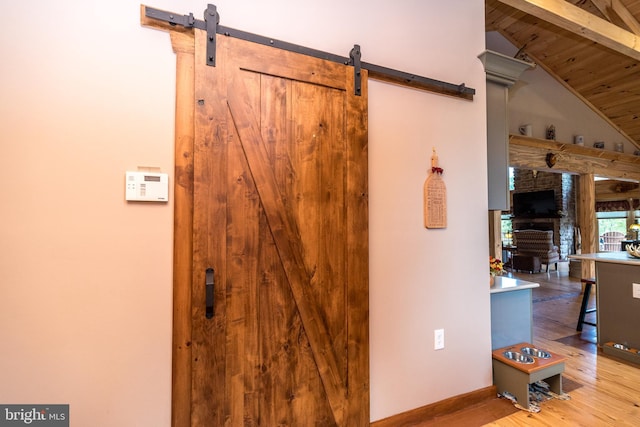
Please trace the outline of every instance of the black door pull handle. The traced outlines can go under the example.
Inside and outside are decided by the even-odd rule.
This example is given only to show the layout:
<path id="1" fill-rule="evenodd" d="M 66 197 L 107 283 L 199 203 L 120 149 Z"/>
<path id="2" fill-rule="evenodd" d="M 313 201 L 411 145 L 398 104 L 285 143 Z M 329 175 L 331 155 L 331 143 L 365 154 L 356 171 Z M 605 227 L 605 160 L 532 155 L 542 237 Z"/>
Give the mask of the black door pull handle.
<path id="1" fill-rule="evenodd" d="M 214 314 L 214 268 L 207 268 L 206 271 L 205 283 L 206 293 L 206 310 L 205 314 L 207 319 L 213 318 Z"/>

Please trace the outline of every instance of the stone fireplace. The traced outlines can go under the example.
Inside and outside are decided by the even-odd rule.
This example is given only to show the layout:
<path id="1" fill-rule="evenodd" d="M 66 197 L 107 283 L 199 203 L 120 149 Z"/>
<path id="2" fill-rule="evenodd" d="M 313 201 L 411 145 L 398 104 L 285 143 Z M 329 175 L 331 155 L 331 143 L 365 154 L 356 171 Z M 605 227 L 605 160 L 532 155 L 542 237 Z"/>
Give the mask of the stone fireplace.
<path id="1" fill-rule="evenodd" d="M 512 230 L 528 229 L 545 230 L 553 230 L 554 245 L 558 246 L 561 259 L 566 259 L 569 254 L 575 253 L 574 231 L 576 224 L 576 207 L 577 181 L 574 175 L 560 173 L 536 171 L 524 169 L 514 169 L 514 192 L 526 192 L 551 189 L 555 190 L 558 213 L 557 217 L 543 218 L 512 218 Z"/>

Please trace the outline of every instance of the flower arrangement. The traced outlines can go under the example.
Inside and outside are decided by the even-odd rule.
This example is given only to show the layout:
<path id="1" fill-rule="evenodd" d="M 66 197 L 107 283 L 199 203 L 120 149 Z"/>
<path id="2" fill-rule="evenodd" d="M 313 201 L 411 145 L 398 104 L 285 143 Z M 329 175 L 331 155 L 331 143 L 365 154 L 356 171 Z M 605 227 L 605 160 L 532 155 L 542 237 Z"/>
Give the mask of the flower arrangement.
<path id="1" fill-rule="evenodd" d="M 490 267 L 490 275 L 493 276 L 502 275 L 505 271 L 503 262 L 499 259 L 492 256 L 489 257 Z"/>

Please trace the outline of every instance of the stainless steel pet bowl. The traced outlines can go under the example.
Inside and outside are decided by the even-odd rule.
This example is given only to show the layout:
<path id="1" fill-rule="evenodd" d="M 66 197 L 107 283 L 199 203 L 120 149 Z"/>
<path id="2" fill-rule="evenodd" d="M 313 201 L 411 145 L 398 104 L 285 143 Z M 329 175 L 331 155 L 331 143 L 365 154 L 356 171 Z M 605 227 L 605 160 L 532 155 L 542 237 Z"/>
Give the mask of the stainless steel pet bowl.
<path id="1" fill-rule="evenodd" d="M 523 347 L 522 349 L 521 347 L 521 352 L 527 355 L 542 359 L 547 359 L 551 358 L 551 354 L 543 350 L 538 349 L 533 347 Z"/>
<path id="2" fill-rule="evenodd" d="M 522 364 L 533 364 L 534 362 L 534 358 L 529 355 L 528 355 L 513 351 L 506 351 L 502 353 L 506 358 Z"/>

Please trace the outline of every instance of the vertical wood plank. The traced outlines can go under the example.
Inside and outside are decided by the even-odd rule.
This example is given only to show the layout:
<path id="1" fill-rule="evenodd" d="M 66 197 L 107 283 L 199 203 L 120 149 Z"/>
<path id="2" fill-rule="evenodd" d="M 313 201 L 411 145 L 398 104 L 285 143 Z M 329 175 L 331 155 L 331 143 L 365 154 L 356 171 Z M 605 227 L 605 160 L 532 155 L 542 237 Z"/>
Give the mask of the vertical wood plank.
<path id="1" fill-rule="evenodd" d="M 286 285 L 286 277 L 281 267 L 276 247 L 271 236 L 266 217 L 262 214 L 260 232 L 261 249 L 259 263 L 260 273 L 259 298 L 260 304 L 258 319 L 261 338 L 259 352 L 260 371 L 259 376 L 263 394 L 260 409 L 260 420 L 266 425 L 291 425 L 294 421 L 291 408 L 295 388 L 294 375 L 283 375 L 283 371 L 289 364 L 290 358 L 300 358 L 300 346 L 293 345 L 300 332 L 300 325 L 296 323 L 295 311 L 291 305 L 292 299 Z M 273 168 L 278 185 L 283 191 L 283 200 L 291 200 L 291 193 L 285 193 L 288 188 L 286 184 L 292 180 L 292 168 L 286 148 L 290 133 L 288 102 L 290 83 L 272 76 L 261 76 L 260 108 L 255 110 L 261 112 L 260 125 L 269 161 Z"/>
<path id="2" fill-rule="evenodd" d="M 257 328 L 254 312 L 257 303 L 253 287 L 255 281 L 258 250 L 259 217 L 258 208 L 258 197 L 252 178 L 248 176 L 246 163 L 238 136 L 233 134 L 228 146 L 228 174 L 226 178 L 226 185 L 229 189 L 228 197 L 226 242 L 228 254 L 228 279 L 226 286 L 227 319 L 226 324 L 226 352 L 225 369 L 227 389 L 226 399 L 232 426 L 254 425 L 259 412 L 253 406 L 254 381 L 250 361 L 257 357 L 257 349 L 255 345 Z"/>
<path id="3" fill-rule="evenodd" d="M 347 345 L 348 362 L 347 385 L 347 405 L 344 426 L 368 426 L 370 422 L 369 345 L 369 281 L 368 188 L 368 75 L 366 70 L 362 70 L 361 80 L 362 96 L 354 95 L 355 85 L 352 67 L 345 67 L 347 86 L 346 92 L 347 100 L 347 127 L 346 131 L 347 145 L 347 198 L 346 202 L 347 216 L 346 240 L 348 249 L 347 254 L 347 326 L 348 332 Z"/>
<path id="4" fill-rule="evenodd" d="M 497 210 L 490 210 L 488 216 L 489 214 L 489 248 L 490 256 L 500 259 L 502 259 L 502 246 L 501 223 L 501 211 Z"/>
<path id="5" fill-rule="evenodd" d="M 191 425 L 225 425 L 229 412 L 229 403 L 226 397 L 227 380 L 225 367 L 227 351 L 225 337 L 227 321 L 226 305 L 227 267 L 226 245 L 227 211 L 227 188 L 223 185 L 210 185 L 214 183 L 226 182 L 227 170 L 227 147 L 228 141 L 226 99 L 226 80 L 224 67 L 208 67 L 205 60 L 206 32 L 195 29 L 195 71 L 194 162 L 193 263 L 192 268 L 193 274 L 191 307 L 192 325 L 192 405 Z M 208 266 L 215 269 L 214 307 L 215 316 L 211 319 L 205 319 L 205 270 Z M 217 52 L 219 60 L 224 60 L 225 54 L 224 41 L 220 41 Z"/>
<path id="6" fill-rule="evenodd" d="M 595 208 L 596 201 L 595 198 L 595 182 L 593 173 L 586 173 L 579 176 L 578 224 L 581 230 L 582 244 L 582 253 L 594 253 L 598 251 L 597 230 L 597 222 Z M 582 278 L 591 278 L 595 277 L 595 263 L 591 261 L 582 260 L 581 265 Z"/>
<path id="7" fill-rule="evenodd" d="M 270 240 L 270 236 L 261 230 L 266 226 L 255 182 L 251 176 L 239 135 L 232 129 L 233 137 L 229 145 L 229 169 L 227 187 L 231 189 L 227 206 L 228 218 L 227 233 L 227 251 L 230 257 L 227 291 L 227 298 L 229 310 L 227 328 L 227 374 L 231 388 L 228 395 L 231 412 L 232 425 L 248 427 L 260 425 L 260 388 L 258 384 L 260 351 L 259 341 L 260 329 L 258 313 L 261 302 L 259 296 L 259 284 L 260 256 L 263 249 L 265 238 Z M 260 102 L 260 75 L 253 73 L 243 73 L 243 81 L 248 90 L 246 100 L 257 109 Z M 230 59 L 236 53 L 228 51 L 228 59 L 225 63 L 229 79 L 235 78 L 238 72 L 236 61 Z M 232 117 L 228 116 L 231 124 Z"/>
<path id="8" fill-rule="evenodd" d="M 172 385 L 172 427 L 190 426 L 191 402 L 191 278 L 193 231 L 193 185 L 194 99 L 194 41 L 192 33 L 180 33 L 170 32 L 171 40 L 176 57 L 176 86 L 174 191 L 174 201 L 173 296 Z"/>

